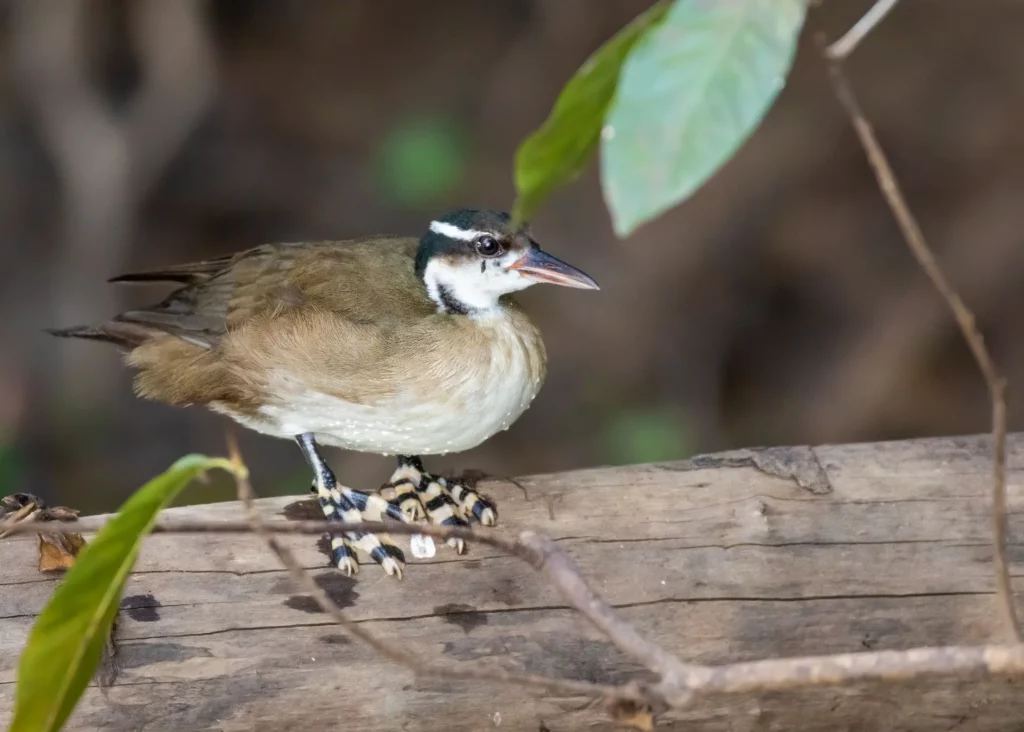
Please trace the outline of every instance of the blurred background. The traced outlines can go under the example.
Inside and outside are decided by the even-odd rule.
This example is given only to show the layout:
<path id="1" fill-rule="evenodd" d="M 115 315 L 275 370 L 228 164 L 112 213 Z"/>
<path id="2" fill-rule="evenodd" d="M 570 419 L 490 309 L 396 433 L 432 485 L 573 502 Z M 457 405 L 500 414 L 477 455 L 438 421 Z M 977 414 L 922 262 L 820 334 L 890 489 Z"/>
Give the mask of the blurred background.
<path id="1" fill-rule="evenodd" d="M 225 254 L 266 242 L 388 233 L 417 236 L 436 213 L 465 206 L 507 209 L 513 200 L 512 161 L 517 144 L 544 120 L 562 85 L 589 54 L 650 3 L 643 0 L 174 0 L 29 0 L 0 3 L 0 277 L 0 495 L 22 490 L 89 512 L 114 510 L 132 490 L 186 452 L 224 453 L 224 419 L 197 409 L 175 409 L 133 398 L 130 374 L 110 345 L 52 339 L 40 329 L 99 321 L 132 304 L 164 296 L 165 288 L 115 289 L 104 280 L 121 272 Z M 604 288 L 597 295 L 537 286 L 521 298 L 547 337 L 550 376 L 536 403 L 513 428 L 471 452 L 427 461 L 434 470 L 476 468 L 503 476 L 674 458 L 739 446 L 870 440 L 987 431 L 989 420 L 985 387 L 944 305 L 913 262 L 831 90 L 811 38 L 816 29 L 838 38 L 872 3 L 830 0 L 811 12 L 790 82 L 755 137 L 694 198 L 624 242 L 614 238 L 597 181 L 597 168 L 550 200 L 533 222 L 541 245 L 592 274 Z M 1024 141 L 1024 3 L 1014 0 L 905 0 L 855 53 L 847 69 L 928 237 L 985 333 L 999 367 L 1010 378 L 1009 426 L 1020 429 L 1024 411 Z M 294 444 L 238 431 L 258 491 L 266 495 L 307 491 L 309 476 Z M 339 478 L 353 487 L 375 487 L 391 473 L 390 459 L 328 451 Z M 226 499 L 231 489 L 217 484 L 191 488 L 182 503 Z"/>

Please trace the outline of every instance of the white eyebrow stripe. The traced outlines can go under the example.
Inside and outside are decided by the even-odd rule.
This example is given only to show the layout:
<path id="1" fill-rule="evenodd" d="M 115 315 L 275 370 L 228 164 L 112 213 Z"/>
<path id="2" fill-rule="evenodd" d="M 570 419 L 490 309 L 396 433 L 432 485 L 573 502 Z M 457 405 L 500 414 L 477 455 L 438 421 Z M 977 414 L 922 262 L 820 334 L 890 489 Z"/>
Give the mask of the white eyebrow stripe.
<path id="1" fill-rule="evenodd" d="M 433 232 L 454 239 L 465 241 L 472 241 L 481 236 L 487 235 L 494 236 L 491 232 L 469 229 L 464 229 L 449 223 L 435 220 L 431 222 L 429 229 Z"/>

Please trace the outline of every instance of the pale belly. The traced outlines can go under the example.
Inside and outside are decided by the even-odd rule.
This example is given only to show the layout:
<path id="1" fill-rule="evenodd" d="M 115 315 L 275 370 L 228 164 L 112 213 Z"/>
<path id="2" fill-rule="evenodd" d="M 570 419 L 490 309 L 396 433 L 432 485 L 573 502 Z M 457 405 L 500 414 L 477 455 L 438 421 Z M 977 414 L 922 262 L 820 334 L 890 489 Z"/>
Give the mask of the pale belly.
<path id="1" fill-rule="evenodd" d="M 513 353 L 512 357 L 493 362 L 489 378 L 447 384 L 442 401 L 431 401 L 418 398 L 411 392 L 371 404 L 355 404 L 333 396 L 309 390 L 293 382 L 272 390 L 283 397 L 279 402 L 263 406 L 256 418 L 234 413 L 222 405 L 212 404 L 211 408 L 232 418 L 244 426 L 265 434 L 286 438 L 312 432 L 319 443 L 351 450 L 389 455 L 439 455 L 471 449 L 512 424 L 529 406 L 541 387 L 543 376 L 525 353 Z"/>
<path id="2" fill-rule="evenodd" d="M 450 404 L 419 402 L 400 398 L 376 405 L 357 405 L 326 395 L 309 392 L 300 399 L 291 400 L 287 406 L 265 406 L 258 418 L 247 417 L 214 407 L 247 427 L 262 433 L 285 438 L 311 432 L 319 443 L 357 451 L 385 454 L 432 455 L 463 451 L 473 448 L 500 431 L 508 428 L 528 407 L 540 386 L 531 383 L 511 388 L 482 390 L 464 395 L 465 409 L 452 410 Z"/>

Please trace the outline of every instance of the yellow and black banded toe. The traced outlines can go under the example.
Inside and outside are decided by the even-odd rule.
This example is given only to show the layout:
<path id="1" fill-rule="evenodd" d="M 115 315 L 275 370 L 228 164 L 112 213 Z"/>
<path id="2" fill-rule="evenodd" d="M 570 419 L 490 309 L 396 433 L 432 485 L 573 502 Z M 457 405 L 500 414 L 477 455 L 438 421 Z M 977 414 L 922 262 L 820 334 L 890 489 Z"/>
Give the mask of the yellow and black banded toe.
<path id="1" fill-rule="evenodd" d="M 394 497 L 391 502 L 400 509 L 407 518 L 414 521 L 424 518 L 424 510 L 417 494 L 424 475 L 423 466 L 419 458 L 399 456 L 398 465 L 390 480 L 385 486 L 394 490 Z"/>
<path id="2" fill-rule="evenodd" d="M 392 543 L 380 541 L 377 546 L 370 551 L 370 555 L 378 564 L 382 564 L 386 558 L 390 557 L 403 564 L 405 563 L 405 556 L 402 550 L 396 545 Z"/>
<path id="3" fill-rule="evenodd" d="M 343 572 L 348 576 L 352 576 L 358 572 L 358 560 L 355 552 L 347 538 L 343 536 L 336 536 L 331 538 L 331 564 Z"/>
<path id="4" fill-rule="evenodd" d="M 445 480 L 433 476 L 425 475 L 420 487 L 420 499 L 432 523 L 444 525 L 465 526 L 469 523 L 462 517 L 459 505 L 449 492 Z"/>
<path id="5" fill-rule="evenodd" d="M 483 525 L 494 525 L 497 517 L 497 512 L 493 503 L 463 481 L 456 479 L 449 479 L 446 484 L 452 497 L 459 506 L 464 516 L 471 517 Z"/>
<path id="6" fill-rule="evenodd" d="M 341 537 L 331 536 L 331 563 L 350 576 L 358 570 L 358 564 L 352 544 L 363 550 L 390 575 L 396 574 L 400 576 L 405 561 L 404 554 L 389 536 L 355 531 L 343 532 Z M 370 499 L 369 495 L 348 489 L 317 487 L 318 500 L 327 520 L 358 524 L 363 521 L 362 512 L 366 510 Z M 391 506 L 381 499 L 389 516 L 402 521 L 401 514 L 397 507 Z"/>

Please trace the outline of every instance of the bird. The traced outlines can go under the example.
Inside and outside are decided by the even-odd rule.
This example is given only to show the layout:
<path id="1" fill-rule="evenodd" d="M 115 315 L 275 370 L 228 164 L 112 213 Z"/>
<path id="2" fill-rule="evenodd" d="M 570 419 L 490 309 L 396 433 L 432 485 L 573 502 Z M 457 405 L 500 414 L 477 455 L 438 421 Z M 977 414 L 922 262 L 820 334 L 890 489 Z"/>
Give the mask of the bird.
<path id="1" fill-rule="evenodd" d="M 295 441 L 313 472 L 311 487 L 327 520 L 355 523 L 384 517 L 405 522 L 427 521 L 446 526 L 495 525 L 497 507 L 467 481 L 426 473 L 421 456 L 464 452 L 514 424 L 536 397 L 547 375 L 547 355 L 542 335 L 513 296 L 538 282 L 597 291 L 599 285 L 589 275 L 543 250 L 534 238 L 531 226 L 499 211 L 460 208 L 431 221 L 420 237 L 377 236 L 354 239 L 266 244 L 223 257 L 112 277 L 110 283 L 167 283 L 179 286 L 154 305 L 120 313 L 102 324 L 49 329 L 54 336 L 102 341 L 119 347 L 126 365 L 135 370 L 135 395 L 177 407 L 201 406 L 265 435 Z M 350 577 L 359 571 L 358 547 L 389 575 L 402 579 L 406 556 L 389 535 L 352 531 L 331 536 L 331 564 Z M 395 457 L 398 466 L 378 491 L 362 492 L 340 484 L 321 454 L 321 445 Z M 459 554 L 466 548 L 462 539 L 448 539 Z"/>

